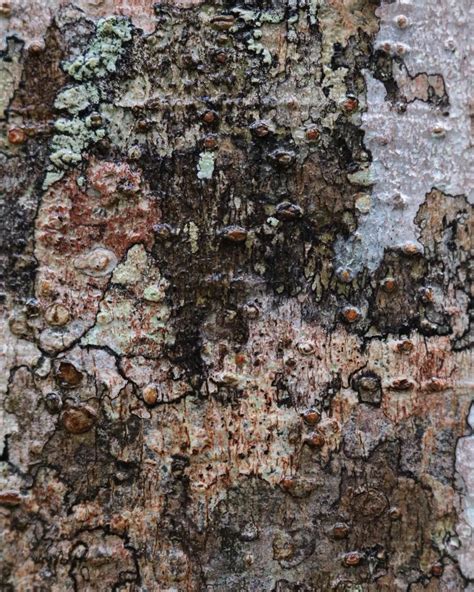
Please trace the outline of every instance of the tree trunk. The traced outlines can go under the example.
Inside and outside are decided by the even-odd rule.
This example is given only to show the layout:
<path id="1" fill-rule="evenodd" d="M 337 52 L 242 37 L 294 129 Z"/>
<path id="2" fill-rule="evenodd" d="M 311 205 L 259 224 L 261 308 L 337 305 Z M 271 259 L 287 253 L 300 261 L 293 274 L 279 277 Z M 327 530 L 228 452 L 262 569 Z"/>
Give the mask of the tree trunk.
<path id="1" fill-rule="evenodd" d="M 473 217 L 468 194 L 470 137 L 468 0 L 253 0 L 204 2 L 194 0 L 58 0 L 3 0 L 0 4 L 2 39 L 0 99 L 2 184 L 3 342 L 1 394 L 3 406 L 0 514 L 3 533 L 1 591 L 326 592 L 473 591 L 474 418 L 471 413 L 468 261 Z"/>

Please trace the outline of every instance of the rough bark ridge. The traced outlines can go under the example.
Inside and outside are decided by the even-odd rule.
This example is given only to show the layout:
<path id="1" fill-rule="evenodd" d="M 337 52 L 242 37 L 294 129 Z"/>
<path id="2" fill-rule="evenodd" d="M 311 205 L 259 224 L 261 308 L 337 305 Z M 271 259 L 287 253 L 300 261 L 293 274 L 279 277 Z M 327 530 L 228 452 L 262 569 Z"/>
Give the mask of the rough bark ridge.
<path id="1" fill-rule="evenodd" d="M 431 591 L 473 590 L 472 522 L 474 493 L 469 381 L 469 254 L 473 212 L 469 200 L 468 1 L 272 0 L 217 1 L 83 0 L 3 0 L 0 98 L 2 206 L 3 421 L 0 502 L 2 545 L 1 591 L 105 590 L 190 592 Z"/>

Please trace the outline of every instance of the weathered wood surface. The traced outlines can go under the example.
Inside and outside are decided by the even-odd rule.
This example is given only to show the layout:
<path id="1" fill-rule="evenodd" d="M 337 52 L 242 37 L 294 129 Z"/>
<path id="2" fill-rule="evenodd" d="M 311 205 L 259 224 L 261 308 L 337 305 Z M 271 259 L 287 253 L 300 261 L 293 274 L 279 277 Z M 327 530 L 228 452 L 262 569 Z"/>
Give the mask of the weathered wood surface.
<path id="1" fill-rule="evenodd" d="M 470 410 L 469 256 L 472 216 L 469 194 L 470 117 L 469 0 L 372 1 L 368 0 L 282 0 L 227 2 L 124 0 L 2 0 L 0 6 L 2 34 L 0 92 L 2 191 L 3 335 L 1 393 L 3 404 L 0 512 L 2 527 L 1 591 L 175 591 L 179 592 L 444 591 L 473 590 L 474 419 Z"/>

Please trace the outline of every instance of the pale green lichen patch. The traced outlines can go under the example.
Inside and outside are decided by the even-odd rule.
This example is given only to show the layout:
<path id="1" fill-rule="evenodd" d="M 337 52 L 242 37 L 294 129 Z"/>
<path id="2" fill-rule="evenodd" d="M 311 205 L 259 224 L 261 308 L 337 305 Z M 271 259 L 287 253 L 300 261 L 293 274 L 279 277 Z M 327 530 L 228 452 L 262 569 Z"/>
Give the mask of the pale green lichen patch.
<path id="1" fill-rule="evenodd" d="M 141 280 L 147 264 L 147 255 L 143 245 L 135 245 L 128 252 L 126 260 L 117 267 L 114 272 L 112 278 L 112 283 L 124 285 L 132 285 L 137 283 Z"/>
<path id="2" fill-rule="evenodd" d="M 215 158 L 213 153 L 208 151 L 200 153 L 199 157 L 199 161 L 197 167 L 197 177 L 200 179 L 211 179 L 214 171 L 214 164 Z"/>
<path id="3" fill-rule="evenodd" d="M 120 355 L 140 355 L 155 356 L 161 352 L 161 345 L 174 342 L 174 336 L 169 323 L 170 312 L 168 306 L 164 303 L 159 304 L 150 302 L 138 301 L 134 294 L 123 292 L 118 288 L 113 288 L 103 300 L 97 318 L 97 322 L 81 340 L 82 345 L 91 345 L 107 347 Z"/>
<path id="4" fill-rule="evenodd" d="M 282 22 L 285 18 L 285 10 L 267 10 L 263 11 L 246 9 L 238 7 L 231 11 L 240 19 L 247 23 L 257 24 L 266 23 L 270 23 L 277 24 Z"/>
<path id="5" fill-rule="evenodd" d="M 78 164 L 82 161 L 82 153 L 95 142 L 105 136 L 105 130 L 101 127 L 95 129 L 89 117 L 84 121 L 80 119 L 79 114 L 94 104 L 99 111 L 101 96 L 98 88 L 94 83 L 90 82 L 67 88 L 59 93 L 55 102 L 55 107 L 71 114 L 72 120 L 60 119 L 55 123 L 55 128 L 58 133 L 53 138 L 50 151 L 50 163 L 43 184 L 44 189 L 48 188 L 51 184 L 61 179 L 67 169 Z M 123 44 L 131 39 L 131 26 L 126 18 L 114 16 L 99 21 L 94 39 L 86 52 L 71 62 L 64 65 L 64 69 L 77 81 L 98 79 L 116 70 L 117 61 L 123 52 Z"/>
<path id="6" fill-rule="evenodd" d="M 161 279 L 160 282 L 150 285 L 145 288 L 143 293 L 143 297 L 146 301 L 155 302 L 160 302 L 164 300 L 166 295 L 166 291 L 169 286 L 169 282 L 165 279 Z"/>
<path id="7" fill-rule="evenodd" d="M 169 323 L 170 311 L 165 299 L 169 282 L 161 276 L 160 272 L 141 243 L 130 248 L 124 261 L 116 267 L 111 279 L 111 284 L 100 305 L 95 324 L 81 340 L 84 345 L 106 346 L 121 355 L 128 354 L 153 356 L 159 354 L 163 345 L 174 342 L 174 335 Z"/>
<path id="8" fill-rule="evenodd" d="M 89 83 L 70 87 L 59 93 L 55 101 L 54 106 L 58 109 L 65 110 L 74 115 L 75 115 L 88 108 L 92 104 L 97 104 L 100 100 L 98 88 Z"/>
<path id="9" fill-rule="evenodd" d="M 254 37 L 249 39 L 247 46 L 249 50 L 253 52 L 257 55 L 262 57 L 262 62 L 270 66 L 272 62 L 272 56 L 269 50 L 261 43 L 256 41 L 257 36 L 255 34 Z"/>
<path id="10" fill-rule="evenodd" d="M 131 24 L 123 17 L 114 16 L 99 21 L 96 32 L 95 38 L 87 51 L 73 61 L 65 64 L 64 68 L 72 77 L 79 81 L 100 78 L 115 71 L 117 62 L 123 51 L 123 44 L 131 39 Z"/>
<path id="11" fill-rule="evenodd" d="M 347 176 L 351 183 L 360 185 L 368 187 L 373 186 L 376 180 L 375 177 L 375 173 L 372 167 L 368 166 L 353 173 L 348 174 Z"/>
<path id="12" fill-rule="evenodd" d="M 72 119 L 59 119 L 55 124 L 55 128 L 58 133 L 53 138 L 50 149 L 50 157 L 51 165 L 48 169 L 43 187 L 46 188 L 56 181 L 62 178 L 65 169 L 80 163 L 82 159 L 82 153 L 89 145 L 105 136 L 105 129 L 101 128 L 95 130 L 88 127 L 86 123 L 77 116 Z"/>

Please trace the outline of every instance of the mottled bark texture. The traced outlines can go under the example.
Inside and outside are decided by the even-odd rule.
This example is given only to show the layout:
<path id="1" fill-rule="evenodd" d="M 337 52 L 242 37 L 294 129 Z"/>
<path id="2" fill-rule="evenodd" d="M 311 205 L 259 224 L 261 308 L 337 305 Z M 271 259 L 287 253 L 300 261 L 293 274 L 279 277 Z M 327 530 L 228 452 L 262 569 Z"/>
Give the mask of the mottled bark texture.
<path id="1" fill-rule="evenodd" d="M 468 197 L 470 132 L 469 0 L 221 0 L 217 1 L 87 0 L 1 0 L 2 39 L 0 92 L 2 191 L 3 336 L 1 393 L 3 402 L 0 514 L 2 530 L 1 591 L 156 591 L 171 592 L 450 591 L 473 590 L 474 418 L 470 413 L 469 255 L 473 212 Z"/>

